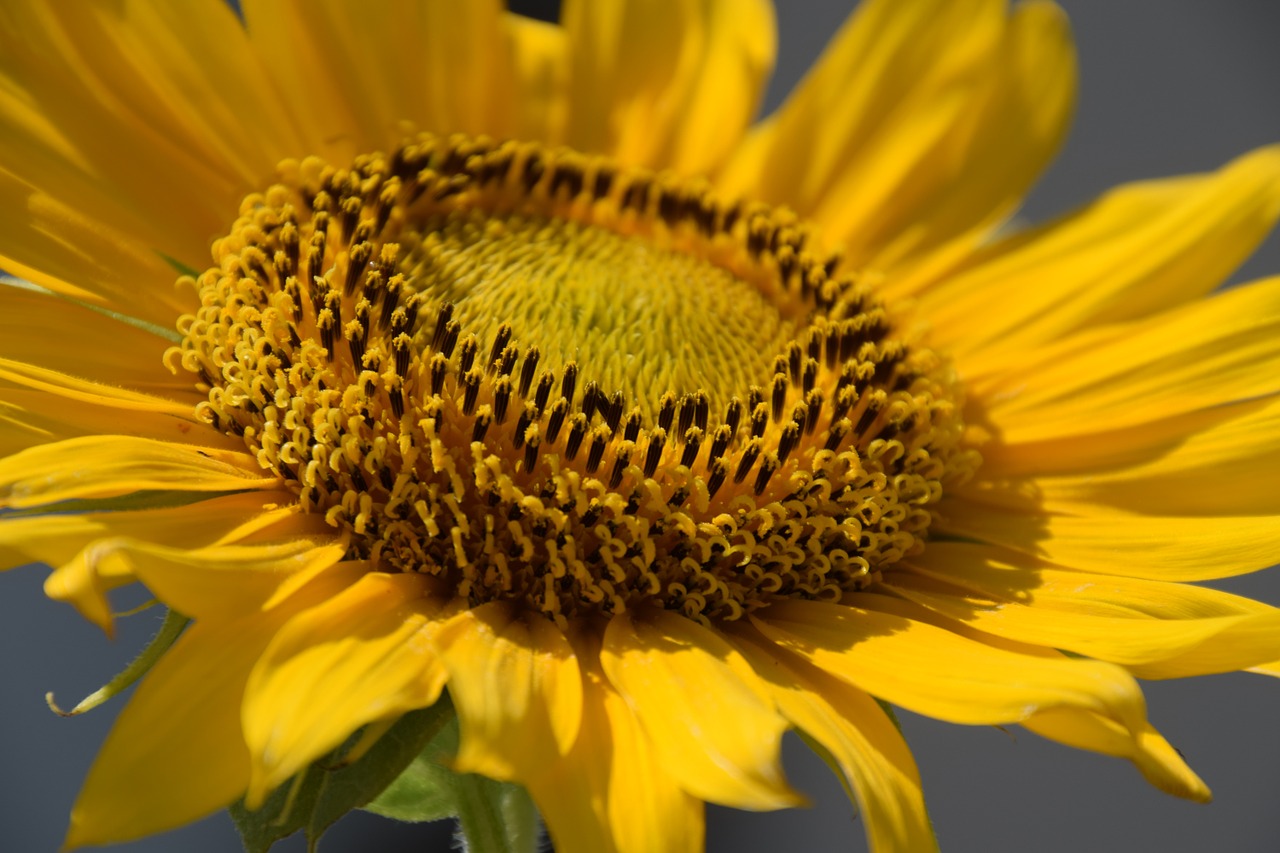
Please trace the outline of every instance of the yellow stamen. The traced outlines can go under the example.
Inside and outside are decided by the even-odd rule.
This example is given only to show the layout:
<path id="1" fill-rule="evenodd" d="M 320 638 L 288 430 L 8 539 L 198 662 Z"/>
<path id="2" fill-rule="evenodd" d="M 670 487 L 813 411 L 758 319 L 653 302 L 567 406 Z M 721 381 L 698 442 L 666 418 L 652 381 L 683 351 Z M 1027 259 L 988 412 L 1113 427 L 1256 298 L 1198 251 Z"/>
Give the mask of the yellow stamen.
<path id="1" fill-rule="evenodd" d="M 961 428 L 954 380 L 935 354 L 904 342 L 867 286 L 809 247 L 808 230 L 785 210 L 717 200 L 704 187 L 538 145 L 422 135 L 389 156 L 369 155 L 343 170 L 312 160 L 285 164 L 283 183 L 246 199 L 233 231 L 213 247 L 217 266 L 200 276 L 201 310 L 179 322 L 184 344 L 171 352 L 209 394 L 199 413 L 218 428 L 242 436 L 262 464 L 294 485 L 303 507 L 352 532 L 352 554 L 384 570 L 435 574 L 474 604 L 497 599 L 518 600 L 556 620 L 650 604 L 702 619 L 734 619 L 782 597 L 834 599 L 920 547 L 944 483 L 968 475 L 977 457 L 957 449 Z"/>

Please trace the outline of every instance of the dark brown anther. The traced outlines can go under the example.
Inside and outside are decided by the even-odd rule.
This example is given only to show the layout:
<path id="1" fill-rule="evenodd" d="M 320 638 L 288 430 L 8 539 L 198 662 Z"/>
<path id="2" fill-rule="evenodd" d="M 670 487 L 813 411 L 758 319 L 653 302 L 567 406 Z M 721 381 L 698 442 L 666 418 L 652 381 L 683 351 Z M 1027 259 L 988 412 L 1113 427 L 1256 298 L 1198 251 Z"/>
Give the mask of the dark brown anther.
<path id="1" fill-rule="evenodd" d="M 712 438 L 712 442 L 709 455 L 709 460 L 715 460 L 721 458 L 727 449 L 734 435 L 734 430 L 730 429 L 727 424 L 721 424 L 714 432 Z"/>
<path id="2" fill-rule="evenodd" d="M 680 464 L 688 467 L 692 467 L 696 459 L 705 434 L 704 430 L 697 425 L 688 429 L 684 436 L 684 446 Z"/>
<path id="3" fill-rule="evenodd" d="M 675 490 L 667 502 L 668 506 L 673 509 L 677 509 L 689 498 L 689 490 L 685 487 L 681 486 Z"/>
<path id="4" fill-rule="evenodd" d="M 588 507 L 581 517 L 581 522 L 583 526 L 588 528 L 592 527 L 598 522 L 604 511 L 604 505 L 599 499 L 593 498 L 588 505 Z"/>
<path id="5" fill-rule="evenodd" d="M 521 181 L 526 192 L 530 191 L 538 184 L 546 170 L 542 157 L 535 152 L 530 154 L 525 161 L 521 174 Z"/>
<path id="6" fill-rule="evenodd" d="M 391 470 L 384 465 L 379 467 L 378 473 L 380 484 L 389 492 L 393 490 L 395 485 L 395 478 Z"/>
<path id="7" fill-rule="evenodd" d="M 556 441 L 563 423 L 568 411 L 568 404 L 563 398 L 558 400 L 551 406 L 547 429 L 547 439 L 550 443 Z"/>
<path id="8" fill-rule="evenodd" d="M 754 486 L 754 493 L 758 496 L 764 492 L 771 478 L 780 466 L 780 462 L 778 458 L 772 454 L 766 454 L 761 463 Z"/>
<path id="9" fill-rule="evenodd" d="M 461 328 L 461 324 L 455 320 L 449 323 L 446 327 L 444 337 L 439 348 L 439 352 L 447 358 L 451 356 L 457 343 Z"/>
<path id="10" fill-rule="evenodd" d="M 513 371 L 515 364 L 519 357 L 519 352 L 518 347 L 514 344 L 509 344 L 503 351 L 497 365 L 497 374 L 500 376 L 509 376 Z"/>
<path id="11" fill-rule="evenodd" d="M 298 229 L 294 222 L 286 222 L 282 227 L 280 233 L 280 239 L 286 259 L 286 263 L 290 276 L 297 272 L 300 256 L 300 237 Z"/>
<path id="12" fill-rule="evenodd" d="M 482 408 L 476 417 L 473 427 L 471 442 L 482 442 L 492 421 L 492 417 L 486 407 Z"/>
<path id="13" fill-rule="evenodd" d="M 425 304 L 427 299 L 423 294 L 418 293 L 414 293 L 406 298 L 404 307 L 406 314 L 407 326 L 406 331 L 413 332 L 419 312 Z"/>
<path id="14" fill-rule="evenodd" d="M 437 396 L 444 391 L 444 378 L 449 372 L 449 360 L 444 358 L 444 353 L 436 352 L 434 356 L 431 356 L 431 392 Z"/>
<path id="15" fill-rule="evenodd" d="M 858 393 L 854 387 L 845 387 L 837 391 L 836 397 L 833 407 L 832 421 L 836 421 L 844 417 L 851 408 L 858 397 Z"/>
<path id="16" fill-rule="evenodd" d="M 571 361 L 564 365 L 561 386 L 561 395 L 571 407 L 573 402 L 576 389 L 576 384 L 578 373 L 578 368 L 575 362 Z"/>
<path id="17" fill-rule="evenodd" d="M 694 395 L 690 394 L 686 394 L 681 397 L 679 405 L 677 427 L 676 432 L 678 436 L 683 437 L 690 427 L 693 426 L 696 407 L 696 403 Z"/>
<path id="18" fill-rule="evenodd" d="M 349 239 L 353 236 L 362 206 L 361 199 L 354 197 L 343 199 L 341 206 L 341 217 L 340 221 L 343 235 Z"/>
<path id="19" fill-rule="evenodd" d="M 398 306 L 400 296 L 404 289 L 406 281 L 404 276 L 399 274 L 391 277 L 386 283 L 383 293 L 379 316 L 379 326 L 386 327 L 391 323 L 394 312 Z"/>
<path id="20" fill-rule="evenodd" d="M 729 429 L 731 434 L 735 433 L 740 425 L 743 412 L 743 402 L 736 396 L 730 400 L 725 412 L 724 423 Z"/>
<path id="21" fill-rule="evenodd" d="M 704 432 L 708 429 L 710 401 L 708 396 L 705 391 L 700 390 L 694 394 L 694 425 Z"/>
<path id="22" fill-rule="evenodd" d="M 477 368 L 475 368 L 463 375 L 464 393 L 464 399 L 463 410 L 464 414 L 469 416 L 474 412 L 483 373 Z"/>
<path id="23" fill-rule="evenodd" d="M 388 391 L 389 401 L 394 415 L 398 418 L 402 417 L 405 409 L 403 393 L 401 385 L 397 384 Z"/>
<path id="24" fill-rule="evenodd" d="M 576 413 L 570 419 L 570 430 L 566 444 L 566 457 L 571 461 L 575 458 L 586 435 L 588 420 L 583 413 Z"/>
<path id="25" fill-rule="evenodd" d="M 780 436 L 777 454 L 777 458 L 779 463 L 785 462 L 789 455 L 795 448 L 798 445 L 802 429 L 798 423 L 792 422 L 784 427 Z"/>
<path id="26" fill-rule="evenodd" d="M 815 431 L 820 419 L 822 406 L 824 402 L 824 395 L 821 389 L 814 389 L 807 394 L 805 400 L 805 404 L 808 410 L 808 414 L 805 426 L 805 430 L 807 434 L 812 435 Z"/>
<path id="27" fill-rule="evenodd" d="M 623 415 L 625 397 L 620 389 L 609 398 L 606 405 L 602 405 L 602 414 L 607 424 L 612 432 L 617 432 Z"/>
<path id="28" fill-rule="evenodd" d="M 749 441 L 744 449 L 734 476 L 734 482 L 738 483 L 742 482 L 750 471 L 759 455 L 763 443 L 761 439 L 755 438 Z"/>
<path id="29" fill-rule="evenodd" d="M 883 406 L 882 402 L 876 399 L 872 399 L 862 414 L 853 431 L 860 436 L 866 432 L 879 414 Z"/>
<path id="30" fill-rule="evenodd" d="M 469 372 L 474 364 L 476 356 L 478 352 L 478 341 L 474 335 L 469 335 L 462 340 L 459 356 L 459 372 L 464 373 Z"/>
<path id="31" fill-rule="evenodd" d="M 623 436 L 624 440 L 633 442 L 638 439 L 642 418 L 642 414 L 639 408 L 635 408 L 629 413 L 624 423 Z"/>
<path id="32" fill-rule="evenodd" d="M 609 487 L 614 490 L 619 486 L 626 470 L 630 463 L 630 459 L 632 451 L 631 447 L 625 445 L 616 452 L 615 461 L 609 482 Z"/>
<path id="33" fill-rule="evenodd" d="M 391 316 L 391 320 L 389 334 L 393 337 L 403 334 L 407 334 L 409 331 L 408 315 L 404 307 L 399 307 L 394 310 Z"/>
<path id="34" fill-rule="evenodd" d="M 835 327 L 827 330 L 825 337 L 825 361 L 828 368 L 833 370 L 840 361 L 840 333 Z"/>
<path id="35" fill-rule="evenodd" d="M 535 434 L 525 443 L 524 464 L 525 472 L 532 471 L 537 461 L 541 442 L 541 437 Z"/>
<path id="36" fill-rule="evenodd" d="M 337 322 L 331 310 L 326 308 L 321 310 L 317 318 L 316 324 L 321 336 L 321 341 L 326 351 L 326 357 L 331 361 L 334 356 L 335 333 Z"/>
<path id="37" fill-rule="evenodd" d="M 848 434 L 851 428 L 848 419 L 841 419 L 830 428 L 829 434 L 825 445 L 825 449 L 831 451 L 835 451 L 843 440 Z"/>
<path id="38" fill-rule="evenodd" d="M 586 465 L 587 474 L 595 474 L 602 459 L 609 435 L 608 427 L 600 426 L 593 431 L 591 444 L 589 450 Z"/>
<path id="39" fill-rule="evenodd" d="M 807 394 L 814 389 L 818 370 L 820 364 L 815 360 L 810 357 L 805 364 L 801 380 L 801 386 L 804 393 Z"/>
<path id="40" fill-rule="evenodd" d="M 677 406 L 677 398 L 673 392 L 667 391 L 661 397 L 659 403 L 659 411 L 657 421 L 659 427 L 667 432 L 671 429 Z"/>
<path id="41" fill-rule="evenodd" d="M 372 256 L 373 247 L 369 242 L 363 242 L 352 246 L 349 252 L 346 274 L 344 280 L 343 295 L 348 298 L 354 295 L 357 283 L 361 275 Z"/>
<path id="42" fill-rule="evenodd" d="M 436 322 L 433 333 L 431 344 L 432 349 L 441 350 L 446 336 L 448 327 L 452 319 L 454 311 L 454 303 L 447 302 L 442 304 L 438 313 Z"/>
<path id="43" fill-rule="evenodd" d="M 545 409 L 554 383 L 554 374 L 549 370 L 544 370 L 539 379 L 534 396 L 534 401 L 540 411 Z"/>
<path id="44" fill-rule="evenodd" d="M 759 438 L 763 435 L 769 420 L 769 408 L 767 404 L 762 403 L 756 406 L 752 413 L 750 425 L 750 430 L 752 438 Z"/>
<path id="45" fill-rule="evenodd" d="M 490 371 L 494 370 L 500 362 L 513 334 L 513 329 L 509 323 L 503 323 L 497 331 L 491 348 L 488 363 L 488 367 Z"/>
<path id="46" fill-rule="evenodd" d="M 284 280 L 284 291 L 288 296 L 292 304 L 290 313 L 294 323 L 300 322 L 303 315 L 303 306 L 301 289 L 298 278 L 294 276 L 290 276 Z"/>
<path id="47" fill-rule="evenodd" d="M 522 411 L 516 423 L 512 438 L 514 447 L 518 449 L 524 444 L 527 431 L 532 423 L 537 419 L 538 413 L 531 403 L 526 403 L 525 407 Z"/>
<path id="48" fill-rule="evenodd" d="M 352 467 L 349 475 L 353 484 L 359 492 L 368 492 L 368 485 L 361 470 L 356 467 Z"/>
<path id="49" fill-rule="evenodd" d="M 526 352 L 521 368 L 518 389 L 521 396 L 528 396 L 540 357 L 540 349 L 536 346 L 530 346 Z"/>
<path id="50" fill-rule="evenodd" d="M 787 358 L 787 363 L 789 367 L 791 380 L 794 383 L 799 384 L 801 380 L 804 360 L 804 350 L 798 342 L 793 341 L 788 345 Z"/>
<path id="51" fill-rule="evenodd" d="M 666 441 L 666 431 L 660 428 L 650 434 L 644 468 L 644 475 L 647 479 L 655 475 Z"/>
<path id="52" fill-rule="evenodd" d="M 512 391 L 512 384 L 509 377 L 504 376 L 495 381 L 493 390 L 494 406 L 494 418 L 498 424 L 504 423 Z"/>
<path id="53" fill-rule="evenodd" d="M 774 420 L 780 420 L 783 416 L 788 385 L 787 378 L 784 374 L 779 373 L 774 376 L 771 392 L 772 408 L 772 416 Z"/>
<path id="54" fill-rule="evenodd" d="M 709 477 L 707 481 L 708 497 L 713 498 L 726 479 L 728 472 L 728 465 L 721 459 L 717 459 L 709 465 Z"/>
<path id="55" fill-rule="evenodd" d="M 395 373 L 402 378 L 407 377 L 412 351 L 412 340 L 406 332 L 395 335 L 391 342 L 395 360 Z"/>
<path id="56" fill-rule="evenodd" d="M 593 380 L 587 383 L 585 387 L 582 402 L 582 412 L 589 421 L 596 412 L 598 406 L 602 405 L 602 394 L 597 383 Z"/>
<path id="57" fill-rule="evenodd" d="M 792 412 L 792 421 L 799 425 L 803 431 L 808 431 L 808 422 L 811 414 L 809 408 L 805 403 L 801 402 L 796 405 Z M 812 413 L 816 421 L 816 413 Z"/>
<path id="58" fill-rule="evenodd" d="M 749 390 L 746 406 L 746 412 L 750 413 L 754 413 L 757 408 L 765 399 L 764 391 L 760 386 L 752 385 Z"/>

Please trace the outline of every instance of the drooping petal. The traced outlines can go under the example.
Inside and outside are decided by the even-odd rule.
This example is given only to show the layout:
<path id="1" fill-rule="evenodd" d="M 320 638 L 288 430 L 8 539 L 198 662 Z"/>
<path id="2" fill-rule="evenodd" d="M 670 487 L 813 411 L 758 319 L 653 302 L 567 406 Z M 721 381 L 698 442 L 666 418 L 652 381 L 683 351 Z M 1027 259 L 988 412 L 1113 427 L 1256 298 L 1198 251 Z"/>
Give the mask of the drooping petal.
<path id="1" fill-rule="evenodd" d="M 118 718 L 90 772 L 73 809 L 66 847 L 124 842 L 188 823 L 224 807 L 242 794 L 249 780 L 249 755 L 241 730 L 241 702 L 251 669 L 277 630 L 290 616 L 341 591 L 360 577 L 359 567 L 335 567 L 311 583 L 285 606 L 266 613 L 252 613 L 231 621 L 193 624 L 145 677 Z"/>
<path id="2" fill-rule="evenodd" d="M 582 683 L 577 661 L 570 644 L 553 624 L 540 616 L 520 617 L 508 603 L 493 602 L 456 614 L 431 635 L 431 641 L 447 671 L 450 694 L 458 711 L 462 737 L 455 765 L 460 771 L 478 773 L 501 781 L 536 779 L 548 764 L 560 761 L 576 740 L 582 713 Z"/>
<path id="3" fill-rule="evenodd" d="M 703 0 L 683 4 L 668 0 L 623 0 L 613 3 L 567 0 L 562 16 L 570 43 L 570 97 L 565 142 L 582 151 L 609 154 L 624 164 L 673 169 L 685 174 L 703 174 L 718 163 L 754 117 L 767 73 L 772 69 L 776 41 L 771 4 L 757 0 Z"/>
<path id="4" fill-rule="evenodd" d="M 1210 802 L 1212 796 L 1207 786 L 1186 764 L 1181 755 L 1149 724 L 1136 733 L 1136 738 L 1112 721 L 1090 712 L 1070 709 L 1056 709 L 1037 713 L 1022 723 L 1024 727 L 1046 738 L 1071 747 L 1129 759 L 1150 783 L 1166 793 L 1199 802 Z"/>
<path id="5" fill-rule="evenodd" d="M 791 723 L 828 752 L 865 821 L 872 851 L 930 851 L 938 848 L 925 806 L 919 775 L 909 749 L 898 730 L 874 699 L 851 685 L 824 674 L 756 634 L 739 631 L 733 636 L 736 643 L 768 686 L 781 711 Z"/>
<path id="6" fill-rule="evenodd" d="M 1264 642 L 1245 642 L 1246 634 L 1266 625 L 1280 625 L 1280 611 L 1250 599 L 1189 585 L 1059 570 L 1029 560 L 1021 563 L 989 548 L 962 543 L 934 543 L 923 557 L 911 560 L 912 571 L 894 572 L 885 585 L 914 602 L 985 632 L 1021 642 L 1061 649 L 1134 668 L 1145 664 L 1144 671 L 1197 649 L 1202 656 L 1214 649 L 1222 671 L 1237 670 L 1266 661 L 1277 647 Z"/>
<path id="7" fill-rule="evenodd" d="M 746 808 L 771 809 L 797 805 L 799 798 L 786 784 L 779 764 L 778 743 L 787 723 L 775 710 L 769 691 L 738 652 L 716 633 L 674 613 L 660 611 L 642 616 L 614 615 L 606 631 L 601 655 L 604 672 L 638 717 L 664 766 L 687 792 L 705 800 Z"/>
<path id="8" fill-rule="evenodd" d="M 565 30 L 560 26 L 508 13 L 502 21 L 511 44 L 514 83 L 518 88 L 518 95 L 513 99 L 516 112 L 516 138 L 557 142 L 562 140 L 569 107 L 569 42 Z"/>
<path id="9" fill-rule="evenodd" d="M 245 692 L 242 717 L 244 737 L 253 761 L 245 803 L 254 809 L 270 791 L 337 746 L 362 725 L 392 718 L 436 702 L 443 687 L 445 673 L 425 638 L 440 608 L 423 575 L 369 573 L 337 596 L 292 618 L 276 635 L 254 667 Z"/>
<path id="10" fill-rule="evenodd" d="M 1091 710 L 1134 730 L 1143 724 L 1145 703 L 1135 681 L 1119 667 L 1101 662 L 1032 656 L 998 648 L 898 613 L 900 603 L 885 596 L 851 595 L 847 606 L 808 601 L 789 601 L 772 606 L 751 621 L 771 640 L 828 673 L 903 708 L 949 722 L 968 724 L 998 724 L 1019 722 L 1038 710 L 1061 707 Z"/>
<path id="11" fill-rule="evenodd" d="M 136 539 L 112 539 L 93 543 L 85 559 L 96 570 L 110 574 L 127 572 L 138 578 L 158 599 L 187 616 L 198 619 L 229 620 L 249 610 L 267 609 L 283 601 L 321 572 L 342 560 L 347 546 L 335 531 L 316 532 L 314 528 L 323 526 L 321 517 L 307 516 L 313 528 L 311 534 L 276 543 L 257 545 L 219 545 L 196 549 L 171 548 Z"/>

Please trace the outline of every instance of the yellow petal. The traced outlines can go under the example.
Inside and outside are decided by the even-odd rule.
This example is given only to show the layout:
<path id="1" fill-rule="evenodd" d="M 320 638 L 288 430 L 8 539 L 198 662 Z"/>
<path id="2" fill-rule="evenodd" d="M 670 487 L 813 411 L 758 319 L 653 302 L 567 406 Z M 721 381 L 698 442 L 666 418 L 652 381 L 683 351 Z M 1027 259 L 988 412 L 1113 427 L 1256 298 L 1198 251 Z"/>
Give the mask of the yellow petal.
<path id="1" fill-rule="evenodd" d="M 720 179 L 723 190 L 790 206 L 821 224 L 832 242 L 844 242 L 850 264 L 883 269 L 955 242 L 963 254 L 1012 208 L 1061 143 L 1074 100 L 1076 62 L 1064 17 L 1051 3 L 1021 3 L 1009 18 L 1004 2 L 939 0 L 905 3 L 877 0 L 863 4 L 832 42 L 818 64 L 778 113 L 751 133 Z"/>
<path id="2" fill-rule="evenodd" d="M 150 393 L 171 396 L 181 393 L 194 402 L 198 399 L 193 384 L 186 375 L 174 375 L 162 364 L 162 354 L 173 342 L 137 326 L 38 289 L 7 285 L 0 290 L 0 358 L 35 364 L 52 371 L 99 383 Z"/>
<path id="3" fill-rule="evenodd" d="M 51 205 L 75 207 L 91 221 L 110 223 L 124 231 L 125 243 L 138 252 L 162 252 L 190 264 L 207 256 L 207 239 L 225 227 L 227 217 L 247 188 L 270 176 L 281 151 L 298 145 L 281 124 L 284 114 L 231 9 L 215 0 L 199 0 L 176 7 L 96 2 L 69 7 L 19 0 L 6 4 L 0 23 L 0 77 L 16 95 L 0 104 L 0 144 L 9 149 L 0 162 L 22 163 L 32 199 L 46 194 Z M 20 247 L 45 234 L 62 243 L 62 254 L 78 254 L 88 249 L 63 222 L 32 223 L 0 240 L 0 254 L 23 253 Z M 39 110 L 47 134 L 32 139 L 31 129 L 41 125 L 23 117 L 21 109 Z M 146 300 L 138 299 L 135 280 L 133 300 L 146 310 Z M 102 265 L 112 254 L 95 255 Z M 53 133 L 56 146 L 43 145 Z M 127 279 L 119 283 L 127 299 Z"/>
<path id="4" fill-rule="evenodd" d="M 735 631 L 735 643 L 766 682 L 780 709 L 790 722 L 828 752 L 865 821 L 871 850 L 880 852 L 937 850 L 937 844 L 925 806 L 919 775 L 908 746 L 893 723 L 872 697 L 852 686 L 827 675 L 788 654 L 759 635 Z"/>
<path id="5" fill-rule="evenodd" d="M 1038 713 L 1022 723 L 1024 727 L 1046 738 L 1071 747 L 1129 759 L 1135 764 L 1149 782 L 1164 792 L 1187 799 L 1208 803 L 1212 798 L 1209 788 L 1186 764 L 1179 753 L 1149 724 L 1133 735 L 1111 721 L 1090 712 L 1067 709 L 1057 709 Z"/>
<path id="6" fill-rule="evenodd" d="M 245 804 L 255 809 L 269 792 L 316 759 L 338 746 L 355 730 L 368 723 L 386 720 L 434 703 L 441 693 L 445 674 L 425 638 L 440 606 L 430 595 L 426 579 L 418 575 L 369 573 L 339 595 L 294 617 L 278 633 L 254 667 L 245 695 L 242 715 L 244 736 L 254 763 Z"/>
<path id="7" fill-rule="evenodd" d="M 494 0 L 471 0 L 463 4 L 436 0 L 402 0 L 358 5 L 330 0 L 250 0 L 242 4 L 249 36 L 310 146 L 306 152 L 344 161 L 363 151 L 384 149 L 402 138 L 404 121 L 421 130 L 509 136 L 513 117 L 510 50 L 502 22 L 502 4 Z"/>
<path id="8" fill-rule="evenodd" d="M 346 543 L 334 532 L 325 531 L 276 543 L 257 545 L 224 545 L 195 549 L 172 548 L 134 539 L 112 539 L 96 542 L 87 549 L 86 562 L 96 571 L 106 573 L 132 573 L 159 599 L 182 614 L 198 619 L 226 620 L 250 610 L 267 609 L 284 600 L 317 575 L 344 558 Z M 322 526 L 321 518 L 313 516 L 300 523 Z"/>
<path id="9" fill-rule="evenodd" d="M 676 614 L 661 611 L 641 616 L 617 615 L 609 622 L 601 655 L 604 672 L 640 720 L 663 765 L 687 792 L 702 799 L 742 808 L 773 809 L 797 805 L 801 799 L 786 785 L 779 763 L 779 742 L 787 722 L 776 712 L 768 690 L 737 650 L 714 632 Z"/>
<path id="10" fill-rule="evenodd" d="M 89 560 L 93 541 L 118 537 L 139 537 L 165 546 L 196 548 L 221 542 L 244 542 L 265 528 L 285 537 L 294 530 L 280 526 L 298 518 L 294 510 L 263 510 L 270 501 L 292 501 L 292 494 L 253 492 L 210 499 L 195 506 L 12 518 L 0 517 L 0 567 L 9 568 L 31 562 L 42 562 L 55 568 L 44 584 L 48 597 L 73 604 L 87 618 L 111 634 L 111 609 L 105 592 L 134 580 L 132 570 L 120 560 L 109 566 Z"/>
<path id="11" fill-rule="evenodd" d="M 80 437 L 27 449 L 0 460 L 0 506 L 15 508 L 30 507 L 75 498 L 108 498 L 146 490 L 206 492 L 273 489 L 280 483 L 277 477 L 267 475 L 258 465 L 255 458 L 247 454 L 125 436 L 105 435 Z"/>
<path id="12" fill-rule="evenodd" d="M 772 605 L 752 621 L 772 641 L 825 671 L 895 705 L 948 722 L 967 724 L 999 724 L 1022 721 L 1036 711 L 1058 707 L 1081 708 L 1099 713 L 1133 730 L 1143 723 L 1145 702 L 1134 680 L 1119 667 L 1101 662 L 1039 657 L 1007 651 L 898 613 L 902 604 L 886 596 L 850 595 L 850 606 L 798 600 Z"/>
<path id="13" fill-rule="evenodd" d="M 1064 567 L 1105 574 L 1170 581 L 1209 580 L 1254 572 L 1272 565 L 1280 548 L 1280 526 L 1270 516 L 1216 517 L 1147 517 L 1100 511 L 1084 516 L 1032 515 L 986 506 L 970 501 L 948 503 L 946 517 L 939 520 L 938 531 L 962 536 L 1010 549 Z"/>
<path id="14" fill-rule="evenodd" d="M 319 603 L 354 582 L 362 572 L 337 566 L 308 586 L 299 596 L 277 610 L 217 624 L 194 623 L 146 676 L 120 715 L 90 771 L 72 813 L 66 847 L 123 842 L 189 823 L 225 806 L 242 794 L 249 780 L 249 755 L 241 730 L 241 703 L 251 668 L 280 626 L 299 609 Z"/>
<path id="15" fill-rule="evenodd" d="M 985 632 L 1021 642 L 1055 648 L 1131 667 L 1177 658 L 1191 650 L 1219 649 L 1219 660 L 1233 664 L 1217 671 L 1235 670 L 1266 661 L 1276 646 L 1242 642 L 1242 632 L 1263 624 L 1280 624 L 1280 612 L 1266 605 L 1226 593 L 1187 585 L 1059 570 L 1002 558 L 993 550 L 957 543 L 936 543 L 924 559 L 915 558 L 912 572 L 894 572 L 885 585 L 916 603 Z"/>
<path id="16" fill-rule="evenodd" d="M 689 174 L 703 174 L 720 162 L 754 116 L 776 50 L 772 6 L 762 0 L 702 0 L 693 4 L 664 0 L 622 0 L 612 3 L 566 0 L 562 16 L 570 41 L 570 109 L 565 142 L 580 150 L 610 154 L 623 163 L 673 169 Z"/>
<path id="17" fill-rule="evenodd" d="M 547 767 L 544 775 L 527 783 L 545 818 L 557 850 L 566 853 L 670 853 L 703 851 L 704 831 L 703 803 L 681 790 L 626 702 L 610 685 L 600 666 L 600 639 L 583 631 L 576 636 L 574 646 L 583 675 L 583 710 L 581 728 L 573 748 L 563 761 Z"/>
<path id="18" fill-rule="evenodd" d="M 1009 355 L 1093 326 L 1137 319 L 1203 296 L 1228 277 L 1269 232 L 1280 212 L 1280 148 L 1273 146 L 1242 157 L 1212 175 L 1136 183 L 1113 190 L 1089 206 L 1058 221 L 1005 239 L 985 250 L 920 297 L 919 309 L 933 326 L 933 339 L 961 360 L 967 373 L 997 370 L 1010 364 Z"/>
<path id="19" fill-rule="evenodd" d="M 478 773 L 498 780 L 522 781 L 537 778 L 548 764 L 558 762 L 568 753 L 577 737 L 582 709 L 582 683 L 576 658 L 567 640 L 552 623 L 538 615 L 518 617 L 510 604 L 494 602 L 461 612 L 447 621 L 430 637 L 448 673 L 450 693 L 458 712 L 462 738 L 455 764 L 460 771 Z"/>
<path id="20" fill-rule="evenodd" d="M 1123 437 L 1110 432 L 1079 451 L 1074 472 L 1057 476 L 1035 476 L 1032 487 L 1043 505 L 1058 511 L 1083 514 L 1091 507 L 1107 506 L 1145 514 L 1179 516 L 1206 515 L 1280 515 L 1280 491 L 1274 487 L 1280 476 L 1280 399 L 1272 398 L 1216 408 L 1201 418 L 1190 416 L 1169 424 L 1166 432 L 1144 426 L 1132 431 L 1148 433 L 1145 442 L 1137 434 Z M 1058 445 L 1072 446 L 1076 443 L 1065 439 L 1051 448 L 1039 443 L 984 452 L 984 470 L 995 476 L 1025 473 L 1036 466 L 1035 458 L 1056 458 L 1061 468 L 1072 468 L 1072 460 L 1055 454 Z M 1114 457 L 1106 458 L 1103 445 L 1118 444 Z"/>
<path id="21" fill-rule="evenodd" d="M 560 26 L 508 13 L 502 20 L 511 46 L 513 69 L 513 81 L 518 93 L 514 98 L 514 109 L 518 115 L 515 132 L 517 138 L 557 143 L 562 141 L 569 108 L 569 43 L 565 30 Z"/>
<path id="22" fill-rule="evenodd" d="M 1280 278 L 1243 286 L 1202 301 L 1132 325 L 1104 341 L 1087 335 L 1088 347 L 1049 348 L 1032 359 L 1005 369 L 1002 376 L 974 385 L 974 393 L 985 402 L 985 414 L 1005 445 L 1044 441 L 1123 428 L 1280 391 Z"/>

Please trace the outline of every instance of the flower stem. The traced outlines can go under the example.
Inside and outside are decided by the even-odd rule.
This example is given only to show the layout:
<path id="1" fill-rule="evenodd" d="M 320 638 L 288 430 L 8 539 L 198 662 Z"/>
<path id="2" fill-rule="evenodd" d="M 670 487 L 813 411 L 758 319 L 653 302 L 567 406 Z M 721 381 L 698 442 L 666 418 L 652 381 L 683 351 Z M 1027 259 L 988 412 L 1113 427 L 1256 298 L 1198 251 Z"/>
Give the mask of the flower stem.
<path id="1" fill-rule="evenodd" d="M 465 853 L 535 853 L 539 834 L 538 815 L 530 797 L 523 788 L 471 774 L 460 774 L 455 777 L 454 789 L 461 839 Z"/>

